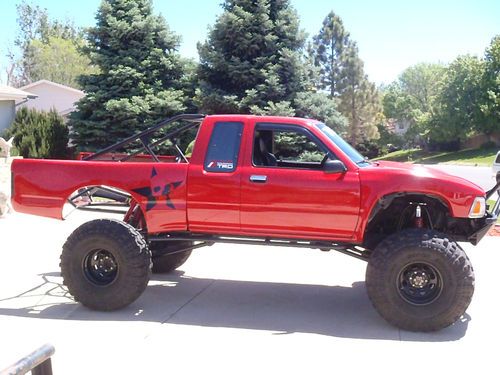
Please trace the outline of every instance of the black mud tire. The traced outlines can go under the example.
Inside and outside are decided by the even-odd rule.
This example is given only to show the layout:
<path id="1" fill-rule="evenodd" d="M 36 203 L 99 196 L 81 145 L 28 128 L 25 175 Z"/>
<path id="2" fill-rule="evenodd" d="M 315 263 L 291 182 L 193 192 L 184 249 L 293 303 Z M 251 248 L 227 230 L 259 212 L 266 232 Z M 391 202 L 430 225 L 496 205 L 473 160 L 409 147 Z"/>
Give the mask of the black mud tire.
<path id="1" fill-rule="evenodd" d="M 145 240 L 141 234 L 133 227 L 119 220 L 107 219 L 100 219 L 85 223 L 76 229 L 68 238 L 63 247 L 60 266 L 64 284 L 76 301 L 94 310 L 107 311 L 119 309 L 127 306 L 136 300 L 144 291 L 149 281 L 151 270 L 151 256 Z"/>
<path id="2" fill-rule="evenodd" d="M 193 241 L 176 241 L 171 243 L 158 242 L 150 243 L 149 247 L 152 252 L 152 272 L 156 274 L 170 273 L 183 265 L 187 261 L 193 250 L 188 250 L 166 255 L 157 255 L 157 251 L 160 254 L 164 247 L 168 246 L 169 251 L 178 251 L 193 246 Z"/>
<path id="3" fill-rule="evenodd" d="M 395 326 L 408 331 L 435 331 L 446 327 L 457 321 L 465 312 L 472 298 L 474 290 L 474 272 L 470 261 L 462 248 L 443 234 L 435 231 L 420 229 L 410 229 L 389 236 L 376 247 L 369 261 L 366 273 L 366 286 L 369 297 L 373 305 L 382 317 Z"/>

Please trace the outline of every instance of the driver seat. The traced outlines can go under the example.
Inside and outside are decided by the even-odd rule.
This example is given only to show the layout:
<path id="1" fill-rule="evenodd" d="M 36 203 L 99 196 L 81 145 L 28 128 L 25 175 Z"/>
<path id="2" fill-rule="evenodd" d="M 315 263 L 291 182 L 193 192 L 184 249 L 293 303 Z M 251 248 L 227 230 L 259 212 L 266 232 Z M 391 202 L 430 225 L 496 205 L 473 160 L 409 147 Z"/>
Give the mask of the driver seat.
<path id="1" fill-rule="evenodd" d="M 276 157 L 272 153 L 268 151 L 265 141 L 261 135 L 260 135 L 256 137 L 256 146 L 258 147 L 258 151 L 259 151 L 256 159 L 259 163 L 259 165 L 268 166 L 275 166 L 277 165 L 277 161 Z"/>

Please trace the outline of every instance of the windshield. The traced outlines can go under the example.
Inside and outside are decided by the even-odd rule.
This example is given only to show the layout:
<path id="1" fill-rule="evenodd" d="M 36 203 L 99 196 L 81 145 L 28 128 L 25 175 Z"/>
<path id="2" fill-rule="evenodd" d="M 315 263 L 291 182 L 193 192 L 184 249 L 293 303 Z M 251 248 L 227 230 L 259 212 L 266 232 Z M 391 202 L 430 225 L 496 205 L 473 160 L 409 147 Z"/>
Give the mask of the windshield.
<path id="1" fill-rule="evenodd" d="M 358 152 L 348 143 L 342 138 L 333 130 L 324 124 L 318 123 L 314 125 L 333 142 L 334 142 L 336 146 L 340 148 L 352 161 L 359 165 L 365 164 L 369 164 L 362 155 Z"/>

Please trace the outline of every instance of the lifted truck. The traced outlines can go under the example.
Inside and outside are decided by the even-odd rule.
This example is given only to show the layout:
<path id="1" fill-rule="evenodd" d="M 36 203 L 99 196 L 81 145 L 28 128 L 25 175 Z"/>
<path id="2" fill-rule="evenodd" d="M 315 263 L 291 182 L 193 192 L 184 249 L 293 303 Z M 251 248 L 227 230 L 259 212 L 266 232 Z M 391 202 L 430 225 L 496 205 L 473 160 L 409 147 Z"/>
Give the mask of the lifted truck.
<path id="1" fill-rule="evenodd" d="M 468 257 L 456 241 L 466 241 L 476 245 L 494 223 L 500 210 L 499 200 L 489 212 L 485 201 L 498 191 L 500 183 L 487 193 L 469 181 L 417 165 L 368 161 L 326 125 L 310 119 L 237 115 L 181 115 L 164 121 L 153 127 L 94 154 L 85 154 L 79 161 L 15 159 L 12 168 L 12 197 L 14 209 L 20 212 L 62 219 L 63 208 L 68 202 L 79 208 L 92 209 L 125 207 L 123 220 L 100 219 L 84 223 L 70 235 L 63 247 L 61 258 L 61 271 L 64 283 L 77 302 L 96 310 L 114 310 L 128 305 L 137 299 L 146 288 L 151 272 L 169 272 L 183 265 L 193 249 L 219 242 L 304 247 L 337 251 L 367 261 L 366 284 L 368 295 L 377 311 L 389 322 L 403 329 L 419 331 L 438 330 L 455 322 L 467 309 L 474 291 L 474 272 Z M 191 156 L 186 156 L 178 145 L 184 132 L 194 132 L 198 132 Z M 164 155 L 167 148 L 176 150 L 176 155 Z"/>

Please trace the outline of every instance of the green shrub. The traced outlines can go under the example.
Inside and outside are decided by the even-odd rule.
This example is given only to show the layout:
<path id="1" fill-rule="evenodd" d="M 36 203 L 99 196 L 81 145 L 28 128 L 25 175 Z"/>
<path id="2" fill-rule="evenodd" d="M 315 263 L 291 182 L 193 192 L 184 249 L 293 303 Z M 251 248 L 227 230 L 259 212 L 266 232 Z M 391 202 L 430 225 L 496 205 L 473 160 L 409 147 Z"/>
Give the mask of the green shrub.
<path id="1" fill-rule="evenodd" d="M 68 142 L 69 140 L 68 129 L 64 122 L 63 118 L 54 110 L 47 112 L 23 107 L 17 111 L 14 122 L 7 132 L 8 136 L 14 136 L 14 143 L 20 155 L 26 158 L 36 158 L 63 159 L 68 157 Z"/>
<path id="2" fill-rule="evenodd" d="M 375 142 L 366 140 L 366 141 L 357 144 L 356 147 L 357 150 L 360 154 L 369 159 L 372 159 L 377 157 L 381 155 L 381 149 L 379 145 Z"/>
<path id="3" fill-rule="evenodd" d="M 481 144 L 480 148 L 483 149 L 487 149 L 496 148 L 497 146 L 496 142 L 490 140 L 490 141 L 485 142 Z"/>

